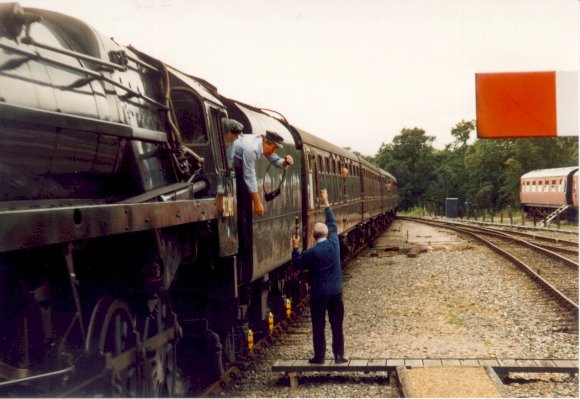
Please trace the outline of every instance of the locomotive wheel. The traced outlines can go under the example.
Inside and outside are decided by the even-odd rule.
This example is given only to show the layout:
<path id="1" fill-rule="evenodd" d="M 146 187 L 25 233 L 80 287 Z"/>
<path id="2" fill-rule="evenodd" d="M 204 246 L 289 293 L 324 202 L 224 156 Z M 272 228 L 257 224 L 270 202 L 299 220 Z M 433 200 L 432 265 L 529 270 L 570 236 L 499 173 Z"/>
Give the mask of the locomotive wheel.
<path id="1" fill-rule="evenodd" d="M 136 360 L 136 352 L 137 338 L 133 314 L 125 302 L 108 297 L 103 297 L 98 301 L 92 314 L 89 326 L 86 348 L 88 353 L 94 355 L 107 355 L 114 358 L 126 352 L 130 355 L 113 365 L 112 370 L 110 386 L 105 388 L 106 392 L 102 392 L 105 396 L 122 397 L 134 397 L 141 396 L 141 382 L 139 370 Z"/>
<path id="2" fill-rule="evenodd" d="M 144 386 L 146 390 L 143 396 L 154 397 L 164 397 L 173 396 L 175 392 L 176 380 L 176 370 L 175 331 L 172 336 L 162 336 L 161 334 L 172 328 L 176 328 L 175 316 L 172 310 L 170 298 L 165 294 L 160 293 L 157 297 L 149 301 L 150 313 L 139 324 L 142 326 L 139 328 L 145 345 L 145 362 L 143 376 Z"/>

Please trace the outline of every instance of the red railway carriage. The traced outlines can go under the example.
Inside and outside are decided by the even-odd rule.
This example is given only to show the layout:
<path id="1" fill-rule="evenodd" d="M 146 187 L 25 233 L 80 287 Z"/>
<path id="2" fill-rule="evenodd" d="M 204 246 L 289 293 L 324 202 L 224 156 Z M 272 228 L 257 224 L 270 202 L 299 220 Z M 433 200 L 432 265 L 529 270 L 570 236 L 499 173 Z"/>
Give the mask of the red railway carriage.
<path id="1" fill-rule="evenodd" d="M 520 185 L 520 200 L 523 208 L 526 212 L 540 216 L 545 215 L 561 207 L 578 207 L 578 167 L 563 167 L 561 168 L 544 169 L 531 171 L 521 176 Z"/>

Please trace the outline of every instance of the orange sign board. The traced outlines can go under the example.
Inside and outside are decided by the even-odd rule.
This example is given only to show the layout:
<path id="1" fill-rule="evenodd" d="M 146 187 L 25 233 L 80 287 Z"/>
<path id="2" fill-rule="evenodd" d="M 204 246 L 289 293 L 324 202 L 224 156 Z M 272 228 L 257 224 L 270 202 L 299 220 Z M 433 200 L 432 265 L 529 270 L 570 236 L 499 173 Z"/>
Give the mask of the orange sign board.
<path id="1" fill-rule="evenodd" d="M 553 137 L 560 135 L 578 135 L 578 73 L 567 73 L 563 75 L 553 72 L 486 73 L 476 74 L 476 105 L 477 133 L 479 138 Z M 566 77 L 566 84 L 562 84 L 562 77 Z"/>

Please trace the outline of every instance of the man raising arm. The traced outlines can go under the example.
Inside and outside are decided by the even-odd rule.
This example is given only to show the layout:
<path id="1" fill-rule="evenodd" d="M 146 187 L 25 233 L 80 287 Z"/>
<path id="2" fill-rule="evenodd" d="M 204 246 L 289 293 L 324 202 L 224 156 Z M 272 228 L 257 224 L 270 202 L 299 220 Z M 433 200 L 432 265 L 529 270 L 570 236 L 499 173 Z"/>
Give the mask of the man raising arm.
<path id="1" fill-rule="evenodd" d="M 292 238 L 293 251 L 292 256 L 295 267 L 308 270 L 311 277 L 311 314 L 313 334 L 314 357 L 309 360 L 310 363 L 323 363 L 325 359 L 326 348 L 325 331 L 325 323 L 326 313 L 328 313 L 332 334 L 332 349 L 336 363 L 345 363 L 349 361 L 344 356 L 344 336 L 343 331 L 344 307 L 342 296 L 343 285 L 342 280 L 342 272 L 340 258 L 340 246 L 338 238 L 336 220 L 333 212 L 329 204 L 327 190 L 322 188 L 321 197 L 325 211 L 326 223 L 316 222 L 313 229 L 313 237 L 316 241 L 315 245 L 300 254 L 298 249 L 301 238 L 295 235 Z"/>

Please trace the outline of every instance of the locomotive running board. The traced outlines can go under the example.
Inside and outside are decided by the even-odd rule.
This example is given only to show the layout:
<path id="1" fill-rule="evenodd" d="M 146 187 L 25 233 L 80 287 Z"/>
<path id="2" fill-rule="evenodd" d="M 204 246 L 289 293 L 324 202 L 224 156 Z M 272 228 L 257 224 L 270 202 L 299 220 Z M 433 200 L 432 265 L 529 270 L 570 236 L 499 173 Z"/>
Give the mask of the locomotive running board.
<path id="1" fill-rule="evenodd" d="M 218 215 L 216 198 L 209 199 L 133 204 L 117 204 L 16 210 L 10 211 L 0 211 L 0 252 L 29 248 L 124 233 L 149 230 L 166 227 L 216 219 Z M 32 228 L 22 228 L 28 225 Z"/>

